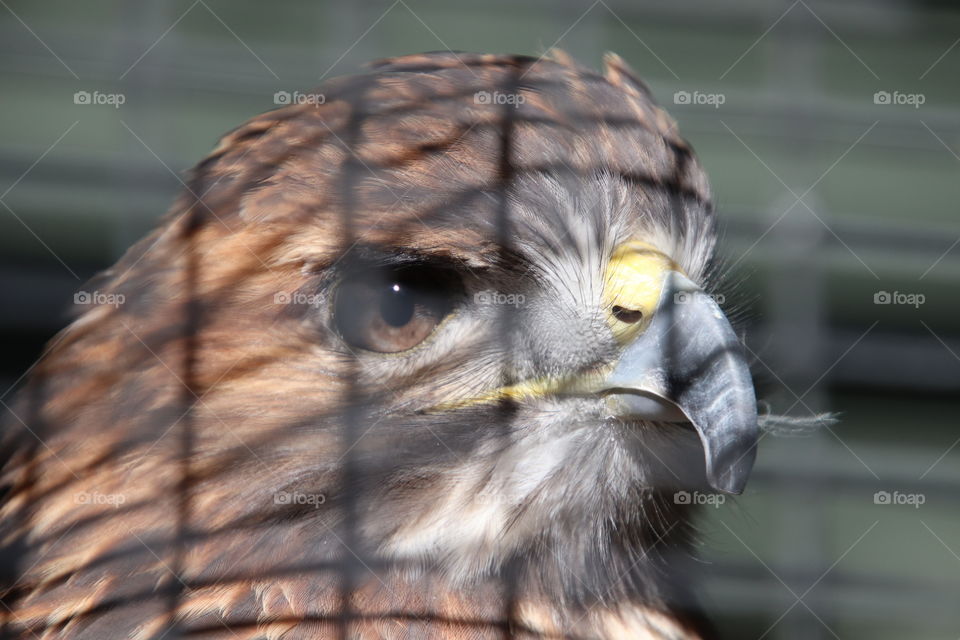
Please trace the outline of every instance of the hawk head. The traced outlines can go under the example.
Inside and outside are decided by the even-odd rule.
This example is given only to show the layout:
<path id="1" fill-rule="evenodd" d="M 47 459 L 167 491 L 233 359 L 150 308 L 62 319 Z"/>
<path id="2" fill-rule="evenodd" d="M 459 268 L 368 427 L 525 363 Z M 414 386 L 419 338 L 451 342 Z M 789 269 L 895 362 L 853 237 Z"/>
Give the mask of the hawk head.
<path id="1" fill-rule="evenodd" d="M 2 510 L 2 543 L 23 565 L 8 593 L 14 628 L 98 638 L 107 631 L 151 637 L 165 629 L 281 633 L 320 628 L 330 616 L 384 603 L 384 620 L 406 609 L 410 626 L 448 609 L 527 628 L 608 636 L 669 627 L 680 559 L 687 553 L 689 506 L 674 500 L 675 491 L 708 488 L 738 494 L 752 466 L 757 430 L 755 393 L 735 333 L 710 293 L 716 228 L 705 175 L 673 123 L 619 58 L 609 55 L 603 75 L 576 66 L 561 52 L 547 58 L 439 53 L 384 60 L 365 74 L 332 80 L 307 99 L 255 118 L 226 136 L 198 166 L 166 222 L 87 288 L 109 302 L 88 307 L 54 341 L 25 388 L 8 436 L 16 445 L 1 477 L 11 487 Z"/>

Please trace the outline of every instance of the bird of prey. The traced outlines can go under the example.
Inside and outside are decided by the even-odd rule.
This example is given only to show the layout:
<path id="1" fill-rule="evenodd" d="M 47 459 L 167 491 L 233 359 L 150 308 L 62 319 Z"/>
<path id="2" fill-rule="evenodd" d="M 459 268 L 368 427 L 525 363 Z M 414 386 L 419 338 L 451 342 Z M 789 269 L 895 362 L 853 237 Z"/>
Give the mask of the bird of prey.
<path id="1" fill-rule="evenodd" d="M 3 434 L 0 521 L 0 634 L 28 638 L 695 638 L 707 634 L 689 590 L 693 508 L 682 491 L 741 492 L 753 463 L 758 421 L 753 384 L 735 332 L 716 301 L 715 219 L 705 174 L 671 119 L 621 59 L 608 54 L 602 74 L 579 66 L 561 51 L 538 57 L 442 52 L 387 59 L 356 75 L 338 78 L 233 130 L 194 168 L 165 222 L 78 293 L 77 317 L 50 344 L 11 405 Z"/>

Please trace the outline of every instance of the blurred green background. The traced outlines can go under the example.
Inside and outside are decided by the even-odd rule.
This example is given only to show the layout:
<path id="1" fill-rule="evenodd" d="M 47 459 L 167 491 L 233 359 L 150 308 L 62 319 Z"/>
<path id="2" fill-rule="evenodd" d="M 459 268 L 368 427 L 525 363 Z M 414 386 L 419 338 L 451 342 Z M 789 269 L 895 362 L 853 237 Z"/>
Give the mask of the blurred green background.
<path id="1" fill-rule="evenodd" d="M 744 497 L 707 509 L 703 519 L 703 594 L 710 613 L 731 638 L 959 638 L 960 634 L 960 395 L 960 5 L 920 0 L 746 1 L 547 0 L 468 2 L 462 0 L 328 1 L 179 0 L 166 2 L 106 0 L 6 0 L 0 2 L 0 378 L 3 392 L 34 362 L 44 341 L 63 324 L 73 291 L 153 226 L 180 187 L 180 175 L 207 152 L 220 134 L 273 105 L 274 91 L 310 88 L 326 77 L 351 73 L 368 59 L 441 49 L 540 54 L 555 45 L 596 68 L 604 51 L 617 51 L 634 67 L 678 121 L 712 177 L 734 292 L 726 302 L 744 320 L 759 381 L 773 411 L 803 416 L 826 410 L 841 413 L 839 424 L 807 437 L 764 436 L 755 475 Z M 75 92 L 123 95 L 123 105 L 75 104 Z"/>

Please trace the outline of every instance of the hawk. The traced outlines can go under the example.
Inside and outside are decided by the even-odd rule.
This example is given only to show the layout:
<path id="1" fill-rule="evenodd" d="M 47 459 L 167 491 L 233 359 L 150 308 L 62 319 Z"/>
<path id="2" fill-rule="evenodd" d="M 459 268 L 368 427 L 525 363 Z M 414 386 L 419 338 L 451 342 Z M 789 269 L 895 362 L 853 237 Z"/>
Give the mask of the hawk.
<path id="1" fill-rule="evenodd" d="M 741 492 L 753 463 L 758 424 L 753 384 L 735 332 L 714 298 L 716 226 L 706 176 L 674 124 L 620 57 L 607 55 L 603 74 L 580 67 L 561 51 L 540 58 L 441 52 L 388 59 L 239 126 L 196 166 L 164 223 L 78 293 L 77 319 L 53 339 L 20 392 L 3 434 L 0 625 L 9 638 L 694 638 L 706 633 L 688 589 L 694 510 L 682 491 Z"/>

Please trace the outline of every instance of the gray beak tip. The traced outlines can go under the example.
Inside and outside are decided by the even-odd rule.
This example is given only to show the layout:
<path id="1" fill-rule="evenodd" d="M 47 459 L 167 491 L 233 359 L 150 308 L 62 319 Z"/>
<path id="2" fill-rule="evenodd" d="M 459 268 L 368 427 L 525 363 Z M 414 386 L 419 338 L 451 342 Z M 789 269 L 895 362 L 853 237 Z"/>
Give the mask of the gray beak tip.
<path id="1" fill-rule="evenodd" d="M 730 494 L 741 495 L 744 489 L 755 462 L 757 445 L 757 431 L 756 420 L 745 419 L 743 425 L 739 428 L 728 426 L 725 435 L 731 439 L 720 442 L 705 437 L 704 433 L 700 433 L 706 460 L 706 476 L 709 483 L 715 490 Z"/>
<path id="2" fill-rule="evenodd" d="M 746 455 L 742 461 L 736 463 L 732 466 L 726 468 L 722 463 L 717 467 L 724 470 L 718 473 L 715 468 L 709 468 L 707 474 L 707 479 L 711 487 L 718 491 L 729 494 L 736 495 L 742 495 L 751 470 L 755 455 Z"/>

